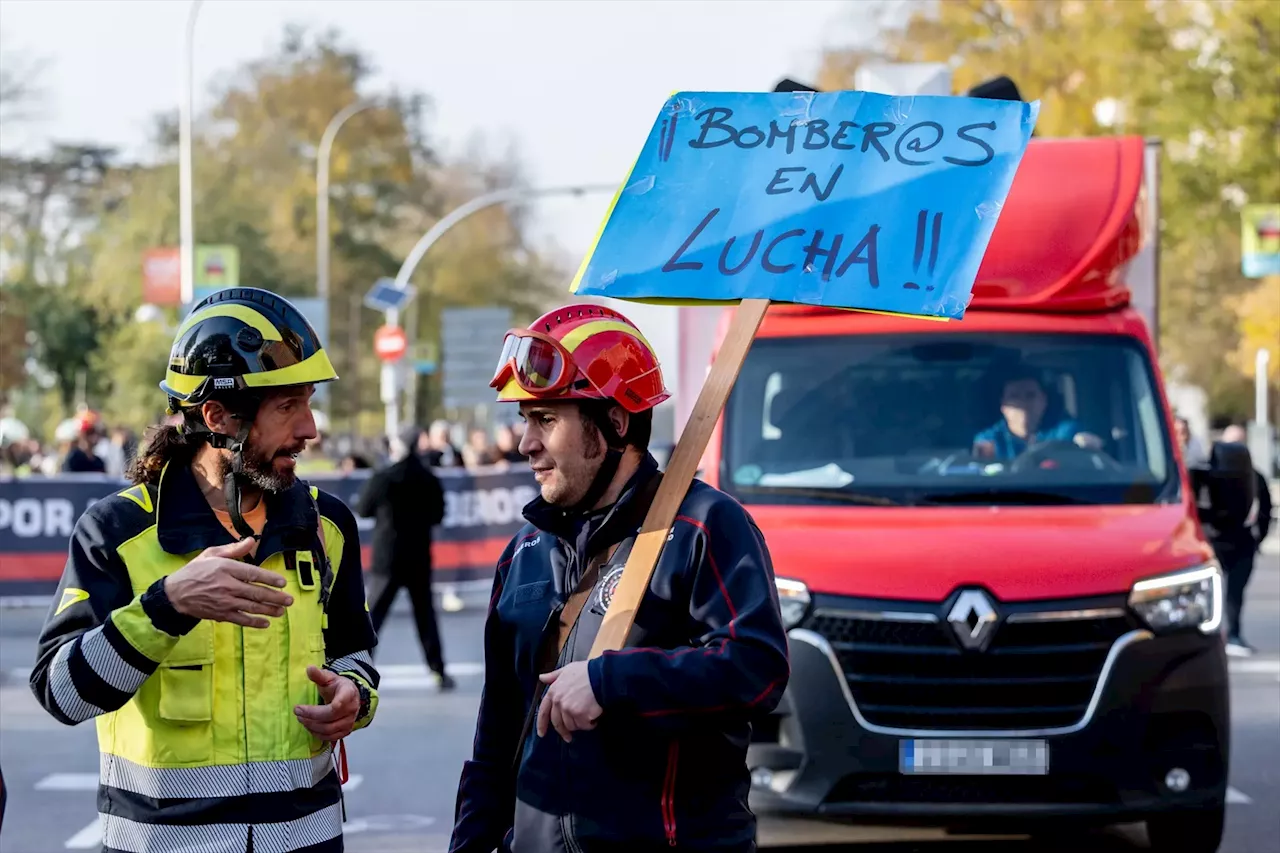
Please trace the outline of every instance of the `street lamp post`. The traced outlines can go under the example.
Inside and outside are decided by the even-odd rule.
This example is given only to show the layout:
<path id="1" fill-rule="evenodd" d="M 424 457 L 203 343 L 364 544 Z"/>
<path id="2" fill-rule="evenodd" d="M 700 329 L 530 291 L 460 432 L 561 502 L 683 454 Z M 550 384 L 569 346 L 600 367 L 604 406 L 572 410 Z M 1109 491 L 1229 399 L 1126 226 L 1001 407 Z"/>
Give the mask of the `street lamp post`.
<path id="1" fill-rule="evenodd" d="M 323 134 L 317 154 L 317 182 L 316 221 L 317 232 L 316 265 L 317 297 L 327 302 L 329 295 L 330 239 L 329 228 L 329 167 L 331 150 L 338 131 L 347 120 L 356 114 L 373 106 L 376 102 L 363 100 L 352 103 L 333 116 Z"/>
<path id="2" fill-rule="evenodd" d="M 180 177 L 180 298 L 184 307 L 192 302 L 194 294 L 194 250 L 192 150 L 193 82 L 193 44 L 196 19 L 203 0 L 192 0 L 188 13 L 182 67 L 182 89 L 180 101 L 179 137 Z"/>
<path id="3" fill-rule="evenodd" d="M 616 192 L 617 184 L 595 184 L 537 189 L 511 188 L 494 191 L 477 197 L 456 208 L 436 223 L 422 236 L 409 253 L 396 276 L 394 286 L 402 291 L 407 289 L 411 278 L 418 265 L 433 245 L 456 224 L 474 213 L 494 205 L 556 195 L 581 195 L 594 192 Z M 399 430 L 399 391 L 396 380 L 397 364 L 383 363 L 380 383 L 385 410 L 385 430 L 388 438 L 394 438 Z M 385 324 L 392 326 L 399 325 L 399 309 L 391 308 L 384 312 Z"/>
<path id="4" fill-rule="evenodd" d="M 1261 348 L 1256 352 L 1255 359 L 1255 421 L 1264 426 L 1268 424 L 1268 367 L 1270 359 L 1270 353 L 1266 348 Z"/>
<path id="5" fill-rule="evenodd" d="M 1270 478 L 1274 470 L 1273 458 L 1275 451 L 1274 437 L 1275 433 L 1270 421 L 1268 397 L 1269 365 L 1271 353 L 1267 348 L 1260 348 L 1255 355 L 1255 413 L 1254 422 L 1250 425 L 1248 441 L 1255 468 Z"/>

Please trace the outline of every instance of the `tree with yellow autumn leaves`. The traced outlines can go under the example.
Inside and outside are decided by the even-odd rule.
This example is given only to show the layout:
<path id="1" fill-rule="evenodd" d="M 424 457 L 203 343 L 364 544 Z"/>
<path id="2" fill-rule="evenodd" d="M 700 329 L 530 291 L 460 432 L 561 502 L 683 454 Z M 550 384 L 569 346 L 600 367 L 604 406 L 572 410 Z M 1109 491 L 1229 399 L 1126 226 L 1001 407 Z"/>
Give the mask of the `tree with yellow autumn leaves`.
<path id="1" fill-rule="evenodd" d="M 869 47 L 827 50 L 816 83 L 822 89 L 852 88 L 857 66 L 868 60 L 949 63 L 957 93 L 1002 74 L 1014 79 L 1024 98 L 1041 100 L 1037 136 L 1088 136 L 1112 133 L 1145 135 L 1163 140 L 1160 329 L 1162 365 L 1173 376 L 1206 389 L 1213 414 L 1237 418 L 1251 417 L 1254 354 L 1260 346 L 1272 349 L 1271 383 L 1280 379 L 1280 278 L 1249 279 L 1241 271 L 1241 211 L 1244 204 L 1280 202 L 1280 6 L 1273 0 L 943 0 L 879 5 L 877 34 Z M 860 1 L 855 14 L 866 16 L 874 4 Z"/>

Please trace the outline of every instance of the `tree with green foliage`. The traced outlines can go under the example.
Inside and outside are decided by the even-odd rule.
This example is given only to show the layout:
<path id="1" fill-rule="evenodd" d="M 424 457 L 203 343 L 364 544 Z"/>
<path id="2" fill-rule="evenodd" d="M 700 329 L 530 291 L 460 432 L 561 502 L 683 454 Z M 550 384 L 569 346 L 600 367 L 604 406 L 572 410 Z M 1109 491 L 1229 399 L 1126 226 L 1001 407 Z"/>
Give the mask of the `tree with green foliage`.
<path id="1" fill-rule="evenodd" d="M 291 28 L 276 51 L 239 69 L 216 91 L 213 107 L 195 119 L 193 138 L 194 231 L 197 244 L 233 244 L 239 248 L 241 283 L 297 297 L 315 296 L 316 208 L 316 158 L 319 141 L 332 116 L 364 96 L 372 69 L 366 56 L 331 33 L 312 35 Z M 336 138 L 330 162 L 331 283 L 328 348 L 343 381 L 330 390 L 325 412 L 339 428 L 375 424 L 382 410 L 377 393 L 379 364 L 372 351 L 372 335 L 383 318 L 361 305 L 361 298 L 377 278 L 395 275 L 408 250 L 433 223 L 477 193 L 521 183 L 521 170 L 514 161 L 475 157 L 444 163 L 426 132 L 428 100 L 421 94 L 392 92 L 348 121 Z M 164 401 L 153 391 L 166 361 L 167 345 L 149 352 L 178 321 L 175 309 L 144 329 L 132 318 L 141 301 L 141 263 L 147 249 L 177 245 L 179 228 L 176 123 L 167 115 L 156 121 L 157 162 L 107 173 L 102 187 L 119 201 L 102 211 L 83 240 L 89 269 L 85 282 L 85 303 L 108 322 L 85 363 L 104 391 L 96 399 L 116 419 L 136 427 L 155 420 Z M 459 225 L 434 249 L 413 280 L 419 294 L 404 322 L 427 338 L 436 336 L 441 306 L 501 304 L 531 318 L 565 276 L 526 244 L 519 211 L 500 207 L 486 211 Z M 419 417 L 430 413 L 430 379 L 423 381 Z"/>
<path id="2" fill-rule="evenodd" d="M 1089 136 L 1112 133 L 1138 134 L 1163 140 L 1160 332 L 1162 361 L 1169 374 L 1205 388 L 1214 411 L 1240 418 L 1250 415 L 1250 378 L 1241 373 L 1237 352 L 1248 318 L 1235 309 L 1280 311 L 1280 298 L 1241 299 L 1259 284 L 1242 276 L 1240 265 L 1240 211 L 1246 202 L 1280 202 L 1280 12 L 1274 0 L 948 0 L 940 3 L 911 3 L 896 22 L 886 15 L 903 7 L 883 7 L 876 45 L 826 52 L 818 79 L 821 89 L 852 88 L 855 69 L 867 59 L 950 63 L 957 93 L 1002 74 L 1015 80 L 1024 98 L 1041 100 L 1037 136 Z M 1115 101 L 1115 121 L 1104 127 L 1094 113 L 1097 103 Z M 857 3 L 857 14 L 866 14 L 871 4 Z"/>
<path id="3" fill-rule="evenodd" d="M 90 282 L 93 254 L 86 237 L 119 200 L 113 187 L 114 152 L 92 144 L 58 144 L 45 155 L 0 157 L 0 256 L 4 262 L 2 280 L 5 305 L 13 305 L 12 314 L 23 317 L 23 332 L 35 340 L 30 352 L 59 390 L 64 408 L 71 409 L 78 401 L 77 394 L 104 392 L 103 379 L 85 370 L 87 359 L 112 326 L 115 318 L 92 303 Z M 15 388 L 20 383 L 10 379 L 5 384 Z"/>

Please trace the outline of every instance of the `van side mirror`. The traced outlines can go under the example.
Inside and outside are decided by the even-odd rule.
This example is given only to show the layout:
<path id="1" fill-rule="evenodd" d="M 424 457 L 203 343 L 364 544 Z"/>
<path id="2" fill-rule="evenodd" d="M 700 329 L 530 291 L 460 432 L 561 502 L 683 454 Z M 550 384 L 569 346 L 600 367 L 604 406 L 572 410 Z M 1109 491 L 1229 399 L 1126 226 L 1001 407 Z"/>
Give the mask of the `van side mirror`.
<path id="1" fill-rule="evenodd" d="M 1001 75 L 995 78 L 985 81 L 973 87 L 968 91 L 967 96 L 975 98 L 1014 101 L 1021 101 L 1022 97 L 1016 83 L 1006 75 Z"/>
<path id="2" fill-rule="evenodd" d="M 1213 445 L 1207 465 L 1189 469 L 1196 497 L 1197 511 L 1202 523 L 1219 531 L 1238 529 L 1243 526 L 1256 500 L 1256 477 L 1248 447 L 1240 443 L 1217 442 Z"/>
<path id="3" fill-rule="evenodd" d="M 817 92 L 816 87 L 787 78 L 784 78 L 774 85 L 774 93 L 791 92 Z"/>

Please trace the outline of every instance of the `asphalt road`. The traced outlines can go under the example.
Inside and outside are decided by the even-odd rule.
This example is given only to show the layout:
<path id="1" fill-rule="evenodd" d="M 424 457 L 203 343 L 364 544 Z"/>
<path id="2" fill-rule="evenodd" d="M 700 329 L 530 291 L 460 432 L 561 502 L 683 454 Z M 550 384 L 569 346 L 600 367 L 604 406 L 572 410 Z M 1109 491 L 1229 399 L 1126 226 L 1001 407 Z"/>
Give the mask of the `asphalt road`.
<path id="1" fill-rule="evenodd" d="M 428 853 L 446 850 L 460 766 L 470 748 L 480 681 L 482 615 L 478 607 L 442 616 L 446 659 L 458 677 L 459 690 L 438 695 L 425 675 L 410 619 L 398 608 L 385 627 L 378 663 L 383 673 L 382 701 L 375 725 L 348 740 L 347 850 L 357 853 Z M 0 853 L 58 853 L 65 850 L 97 850 L 98 836 L 95 813 L 96 739 L 92 724 L 68 728 L 57 723 L 37 705 L 25 683 L 43 610 L 0 609 L 0 760 L 10 792 L 0 843 Z M 1274 537 L 1255 571 L 1246 606 L 1246 635 L 1259 650 L 1258 657 L 1232 661 L 1233 749 L 1231 775 L 1232 791 L 1224 853 L 1267 853 L 1280 850 L 1276 814 L 1280 807 L 1280 550 Z M 908 853 L 923 850 L 939 853 L 1029 853 L 1046 848 L 1025 839 L 945 839 L 939 833 L 871 828 L 856 829 L 859 853 Z M 1146 846 L 1140 828 L 1122 828 L 1069 849 L 1122 853 Z M 762 842 L 803 832 L 817 840 L 820 828 L 762 826 Z"/>

